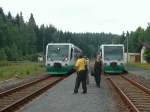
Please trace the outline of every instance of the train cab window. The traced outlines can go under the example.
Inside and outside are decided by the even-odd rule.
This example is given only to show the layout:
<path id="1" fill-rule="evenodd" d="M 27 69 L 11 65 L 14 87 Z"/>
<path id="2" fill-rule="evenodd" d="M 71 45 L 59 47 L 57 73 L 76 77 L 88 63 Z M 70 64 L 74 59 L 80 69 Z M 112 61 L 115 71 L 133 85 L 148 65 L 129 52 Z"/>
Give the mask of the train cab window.
<path id="1" fill-rule="evenodd" d="M 71 61 L 73 54 L 73 48 L 71 48 L 70 59 Z"/>

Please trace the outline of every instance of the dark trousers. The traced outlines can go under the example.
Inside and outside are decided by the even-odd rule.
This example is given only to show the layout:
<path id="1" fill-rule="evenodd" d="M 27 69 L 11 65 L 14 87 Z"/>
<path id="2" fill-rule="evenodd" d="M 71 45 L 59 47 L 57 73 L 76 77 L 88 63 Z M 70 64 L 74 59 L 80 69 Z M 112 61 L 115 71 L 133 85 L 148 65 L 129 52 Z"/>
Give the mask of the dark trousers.
<path id="1" fill-rule="evenodd" d="M 95 73 L 94 78 L 95 76 L 95 81 L 97 86 L 100 86 L 101 78 L 101 73 Z"/>
<path id="2" fill-rule="evenodd" d="M 86 81 L 86 71 L 84 70 L 77 72 L 77 74 L 75 86 L 74 92 L 77 93 L 80 85 L 81 82 L 82 84 L 82 86 L 83 92 L 87 92 Z"/>

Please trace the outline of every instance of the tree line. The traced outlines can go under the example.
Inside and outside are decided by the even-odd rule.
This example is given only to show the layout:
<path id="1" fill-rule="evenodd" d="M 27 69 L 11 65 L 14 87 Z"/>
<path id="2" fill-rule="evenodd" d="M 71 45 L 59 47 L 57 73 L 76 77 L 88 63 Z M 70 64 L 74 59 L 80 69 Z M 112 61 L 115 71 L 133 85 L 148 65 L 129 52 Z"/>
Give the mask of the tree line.
<path id="1" fill-rule="evenodd" d="M 108 33 L 103 33 L 105 32 L 99 33 L 80 33 L 64 32 L 60 30 L 59 30 L 52 25 L 44 25 L 44 24 L 40 26 L 37 25 L 35 20 L 33 14 L 31 14 L 29 19 L 26 23 L 21 12 L 14 17 L 12 17 L 11 13 L 5 14 L 4 13 L 2 8 L 0 8 L 0 60 L 16 61 L 25 60 L 32 60 L 32 61 L 36 60 L 38 55 L 41 54 L 45 54 L 45 48 L 48 43 L 52 43 L 59 42 L 59 43 L 68 42 L 72 43 L 81 48 L 87 56 L 91 58 L 95 56 L 97 52 L 99 47 L 101 44 L 105 44 L 118 43 L 126 45 L 126 40 L 128 35 L 129 39 L 129 51 L 132 52 L 139 52 L 142 44 L 142 42 L 150 42 L 150 37 L 149 39 L 150 33 L 150 26 L 149 24 L 146 30 L 145 30 L 140 27 L 134 32 L 126 33 L 121 34 L 123 35 L 119 35 Z"/>
<path id="2" fill-rule="evenodd" d="M 125 32 L 127 33 L 123 32 L 120 39 L 120 43 L 124 44 L 126 49 L 124 50 L 127 50 L 127 40 L 128 42 L 128 47 L 129 45 L 128 50 L 128 51 L 132 53 L 140 53 L 141 50 L 144 45 L 146 47 L 146 51 L 144 55 L 145 55 L 145 60 L 146 58 L 147 62 L 150 62 L 150 25 L 148 22 L 148 25 L 146 29 L 142 28 L 143 27 L 138 27 L 135 31 L 127 32 L 129 31 Z"/>

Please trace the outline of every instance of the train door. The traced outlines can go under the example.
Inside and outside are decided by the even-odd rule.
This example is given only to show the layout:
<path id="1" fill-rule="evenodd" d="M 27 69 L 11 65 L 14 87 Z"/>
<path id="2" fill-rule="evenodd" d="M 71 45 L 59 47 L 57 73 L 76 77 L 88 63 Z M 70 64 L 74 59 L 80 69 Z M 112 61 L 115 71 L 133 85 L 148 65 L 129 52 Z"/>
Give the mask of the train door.
<path id="1" fill-rule="evenodd" d="M 70 55 L 70 61 L 72 61 L 74 57 L 73 56 L 73 48 L 71 46 Z"/>

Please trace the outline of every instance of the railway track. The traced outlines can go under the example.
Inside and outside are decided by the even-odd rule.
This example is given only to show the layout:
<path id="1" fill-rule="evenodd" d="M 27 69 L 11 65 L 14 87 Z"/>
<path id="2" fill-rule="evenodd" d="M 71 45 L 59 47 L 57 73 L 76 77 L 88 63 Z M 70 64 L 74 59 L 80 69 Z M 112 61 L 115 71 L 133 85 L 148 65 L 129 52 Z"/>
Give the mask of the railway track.
<path id="1" fill-rule="evenodd" d="M 23 85 L 12 89 L 7 91 L 3 92 L 0 93 L 0 112 L 13 112 L 26 103 L 30 101 L 37 96 L 47 90 L 54 85 L 63 79 L 65 78 L 63 77 L 45 77 L 45 78 L 32 82 Z"/>
<path id="2" fill-rule="evenodd" d="M 122 75 L 123 76 L 112 76 L 108 77 L 108 79 L 117 91 L 123 100 L 128 106 L 130 111 L 135 112 L 150 112 L 150 90 L 146 88 L 138 83 Z"/>

